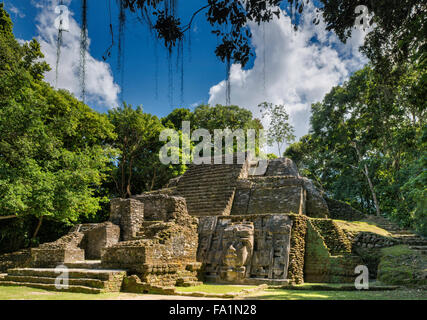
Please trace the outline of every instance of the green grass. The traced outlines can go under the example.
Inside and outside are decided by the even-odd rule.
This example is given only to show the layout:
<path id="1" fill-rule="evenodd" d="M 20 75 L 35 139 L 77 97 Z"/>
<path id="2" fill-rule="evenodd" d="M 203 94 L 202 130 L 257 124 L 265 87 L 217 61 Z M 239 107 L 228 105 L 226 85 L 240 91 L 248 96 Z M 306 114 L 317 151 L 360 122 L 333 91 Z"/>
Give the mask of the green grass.
<path id="1" fill-rule="evenodd" d="M 372 222 L 362 221 L 355 221 L 353 222 L 341 220 L 334 220 L 338 225 L 340 227 L 345 230 L 358 233 L 359 232 L 369 232 L 377 234 L 382 236 L 389 237 L 392 235 L 387 231 L 377 226 Z"/>
<path id="2" fill-rule="evenodd" d="M 124 300 L 128 299 L 143 298 L 144 295 L 140 294 L 126 293 L 112 293 L 90 294 L 79 293 L 59 292 L 48 291 L 40 289 L 26 287 L 4 286 L 0 286 L 0 300 L 111 300 L 120 299 Z M 200 292 L 220 294 L 225 293 L 236 293 L 246 289 L 256 288 L 256 286 L 223 285 L 210 284 L 204 284 L 204 285 L 192 287 L 178 287 L 176 291 L 185 292 Z"/>
<path id="3" fill-rule="evenodd" d="M 268 289 L 262 292 L 247 296 L 245 299 L 288 300 L 427 300 L 427 290 L 404 290 L 382 291 L 316 291 L 306 290 L 302 291 L 298 290 Z"/>
<path id="4" fill-rule="evenodd" d="M 243 290 L 248 289 L 256 288 L 256 286 L 231 285 L 208 284 L 207 284 L 203 284 L 203 285 L 191 287 L 177 287 L 177 291 L 182 292 L 196 292 L 213 293 L 217 294 L 230 293 L 237 293 Z"/>
<path id="5" fill-rule="evenodd" d="M 242 297 L 244 299 L 288 300 L 427 300 L 427 290 L 406 289 L 402 289 L 390 291 L 339 291 L 317 290 L 300 290 L 278 289 L 268 289 Z M 78 293 L 55 292 L 32 288 L 24 287 L 10 287 L 0 286 L 0 300 L 123 300 L 144 299 L 144 295 L 140 294 L 124 293 L 82 294 Z M 183 289 L 187 292 L 198 291 L 213 293 L 226 293 L 237 292 L 244 289 L 253 288 L 253 286 L 240 286 L 207 284 L 201 286 L 189 288 L 178 288 L 179 290 Z M 315 287 L 317 284 L 307 284 L 305 285 Z M 159 296 L 160 299 L 165 296 Z"/>
<path id="6" fill-rule="evenodd" d="M 9 286 L 0 286 L 0 300 L 103 300 L 115 298 L 119 297 L 119 293 L 86 294 L 82 293 L 57 292 L 27 287 Z"/>

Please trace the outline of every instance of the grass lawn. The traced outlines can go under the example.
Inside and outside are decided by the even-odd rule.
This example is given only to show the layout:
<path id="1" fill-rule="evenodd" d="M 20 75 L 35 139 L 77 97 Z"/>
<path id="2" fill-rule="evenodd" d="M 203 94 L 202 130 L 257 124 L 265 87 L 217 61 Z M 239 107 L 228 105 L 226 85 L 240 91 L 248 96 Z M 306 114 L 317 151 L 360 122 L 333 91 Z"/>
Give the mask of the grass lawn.
<path id="1" fill-rule="evenodd" d="M 427 290 L 406 289 L 402 289 L 390 291 L 346 291 L 302 290 L 267 289 L 259 292 L 257 292 L 237 299 L 294 300 L 377 300 L 427 300 Z M 24 287 L 18 287 L 0 286 L 0 300 L 137 300 L 154 299 L 175 298 L 179 299 L 181 297 L 176 297 L 156 295 L 147 295 L 127 293 L 84 294 L 78 293 L 55 292 L 32 288 Z M 218 285 L 207 284 L 202 286 L 187 288 L 178 288 L 179 290 L 183 289 L 187 292 L 193 291 L 215 293 L 226 293 L 237 292 L 244 289 L 254 288 L 251 286 L 240 286 Z"/>
<path id="2" fill-rule="evenodd" d="M 31 288 L 27 287 L 7 286 L 0 286 L 0 300 L 98 300 L 109 299 L 118 297 L 122 293 L 112 293 L 92 294 L 76 293 L 60 292 L 48 291 L 41 289 Z"/>
<path id="3" fill-rule="evenodd" d="M 191 287 L 177 287 L 177 291 L 180 292 L 198 292 L 213 293 L 217 294 L 230 293 L 234 292 L 235 293 L 242 291 L 242 290 L 256 288 L 256 286 L 233 285 L 228 285 L 208 284 L 203 284 L 203 285 Z"/>
<path id="4" fill-rule="evenodd" d="M 266 289 L 265 291 L 253 294 L 246 297 L 244 299 L 288 300 L 427 300 L 427 290 L 400 290 L 386 291 L 330 291 L 294 290 L 272 289 Z"/>

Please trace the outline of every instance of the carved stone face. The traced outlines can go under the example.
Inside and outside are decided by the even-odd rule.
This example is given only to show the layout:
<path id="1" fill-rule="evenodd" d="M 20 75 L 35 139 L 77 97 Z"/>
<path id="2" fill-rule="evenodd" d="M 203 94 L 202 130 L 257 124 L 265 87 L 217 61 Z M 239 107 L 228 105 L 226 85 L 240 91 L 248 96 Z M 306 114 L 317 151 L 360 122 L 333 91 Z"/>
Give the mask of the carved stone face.
<path id="1" fill-rule="evenodd" d="M 252 223 L 245 223 L 235 224 L 229 223 L 231 224 L 224 229 L 223 240 L 222 242 L 224 253 L 221 264 L 221 277 L 225 280 L 232 281 L 244 278 L 246 269 L 252 255 L 254 240 L 254 228 Z"/>

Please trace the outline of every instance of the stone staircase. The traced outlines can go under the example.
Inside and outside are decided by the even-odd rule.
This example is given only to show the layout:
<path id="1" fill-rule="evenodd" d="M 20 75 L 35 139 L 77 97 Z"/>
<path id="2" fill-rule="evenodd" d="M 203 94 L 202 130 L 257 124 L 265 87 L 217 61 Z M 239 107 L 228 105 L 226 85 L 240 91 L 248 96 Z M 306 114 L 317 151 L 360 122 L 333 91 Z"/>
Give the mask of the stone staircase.
<path id="1" fill-rule="evenodd" d="M 401 244 L 408 245 L 411 249 L 419 251 L 422 254 L 427 254 L 427 239 L 413 232 L 413 230 L 400 228 L 398 225 L 392 222 L 386 218 L 381 216 L 382 217 L 375 216 L 371 216 L 367 219 L 373 222 L 379 227 L 386 230 L 391 234 L 393 238 L 398 240 Z"/>
<path id="2" fill-rule="evenodd" d="M 24 286 L 54 291 L 84 293 L 96 294 L 106 292 L 119 292 L 121 288 L 123 279 L 126 275 L 126 271 L 122 270 L 97 269 L 79 268 L 70 268 L 68 269 L 42 268 L 21 268 L 9 269 L 7 274 L 0 275 L 0 286 Z M 68 271 L 68 288 L 58 288 L 55 284 L 55 279 L 66 271 Z M 81 266 L 98 267 L 97 262 L 81 262 L 77 263 L 67 264 L 68 266 L 72 265 L 76 267 Z"/>
<path id="3" fill-rule="evenodd" d="M 203 164 L 199 165 L 192 165 L 181 178 L 178 184 L 177 189 L 178 195 L 183 196 L 186 200 L 187 207 L 189 214 L 195 216 L 218 215 L 229 215 L 234 197 L 236 186 L 236 182 L 238 178 L 244 170 L 244 164 L 224 164 L 220 165 L 212 164 Z"/>

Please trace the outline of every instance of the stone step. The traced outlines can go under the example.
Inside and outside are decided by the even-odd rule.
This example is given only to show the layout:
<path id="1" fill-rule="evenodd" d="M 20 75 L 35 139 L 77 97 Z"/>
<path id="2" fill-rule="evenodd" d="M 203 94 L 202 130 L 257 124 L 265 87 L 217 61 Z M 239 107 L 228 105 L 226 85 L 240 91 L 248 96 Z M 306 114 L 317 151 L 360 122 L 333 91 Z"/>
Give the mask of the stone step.
<path id="1" fill-rule="evenodd" d="M 193 210 L 193 214 L 199 215 L 202 216 L 207 216 L 211 215 L 214 216 L 219 215 L 223 215 L 223 213 L 225 208 L 224 206 L 224 209 L 219 209 L 215 210 L 211 209 L 195 209 Z"/>
<path id="2" fill-rule="evenodd" d="M 189 174 L 201 172 L 210 172 L 214 171 L 214 172 L 218 171 L 229 170 L 237 170 L 239 169 L 243 166 L 239 164 L 200 164 L 198 165 L 194 165 L 189 167 L 185 174 Z"/>
<path id="3" fill-rule="evenodd" d="M 412 246 L 422 246 L 427 244 L 426 242 L 422 240 L 420 241 L 414 240 L 410 240 L 412 241 L 401 241 L 402 244 Z"/>
<path id="4" fill-rule="evenodd" d="M 206 186 L 206 187 L 199 188 L 195 188 L 195 187 L 180 191 L 180 194 L 184 194 L 188 196 L 189 197 L 200 197 L 198 196 L 204 197 L 208 197 L 213 198 L 223 196 L 221 195 L 231 193 L 237 188 L 230 186 L 224 186 L 218 187 L 220 186 L 210 187 Z"/>
<path id="5" fill-rule="evenodd" d="M 207 204 L 213 205 L 224 202 L 228 202 L 230 198 L 231 198 L 233 194 L 232 193 L 224 195 L 221 198 L 220 196 L 212 198 L 194 197 L 189 198 L 188 200 L 186 199 L 187 206 L 189 205 L 196 204 L 209 203 Z"/>
<path id="6" fill-rule="evenodd" d="M 180 180 L 179 183 L 180 184 L 184 181 L 193 178 L 203 178 L 203 179 L 211 177 L 228 176 L 237 176 L 241 173 L 239 171 L 233 168 L 228 169 L 226 168 L 217 168 L 219 169 L 203 171 L 201 170 L 198 172 L 194 172 L 194 171 L 186 173 Z"/>
<path id="7" fill-rule="evenodd" d="M 0 281 L 0 285 L 3 286 L 22 286 L 35 288 L 47 290 L 51 291 L 68 292 L 81 293 L 94 294 L 98 294 L 102 292 L 103 292 L 102 289 L 83 286 L 71 285 L 69 285 L 67 289 L 57 289 L 55 285 L 51 284 L 24 282 L 4 281 Z"/>
<path id="8" fill-rule="evenodd" d="M 55 278 L 62 272 L 68 271 L 69 278 L 75 278 L 96 279 L 104 281 L 112 280 L 116 278 L 123 278 L 126 274 L 126 270 L 96 269 L 81 269 L 77 268 L 61 269 L 56 270 L 55 268 L 16 268 L 8 270 L 8 275 L 17 276 L 24 276 L 47 277 L 51 277 Z"/>
<path id="9" fill-rule="evenodd" d="M 215 188 L 234 187 L 236 186 L 230 182 L 233 182 L 229 180 L 235 180 L 234 178 L 225 176 L 226 177 L 222 176 L 214 179 L 201 179 L 197 178 L 190 180 L 185 181 L 177 187 L 177 191 L 180 191 L 191 188 L 192 189 L 203 189 L 215 187 Z"/>
<path id="10" fill-rule="evenodd" d="M 418 234 L 410 233 L 404 234 L 398 233 L 394 233 L 393 236 L 397 238 L 406 239 L 406 238 L 409 239 L 423 239 L 417 235 Z"/>
<path id="11" fill-rule="evenodd" d="M 28 283 L 51 284 L 55 284 L 56 278 L 50 277 L 46 277 L 24 276 L 19 276 L 7 275 L 4 280 L 4 281 L 20 283 Z M 86 279 L 82 278 L 78 279 L 74 278 L 70 278 L 68 281 L 69 285 L 76 286 L 82 286 L 102 289 L 106 287 L 106 281 L 102 281 L 98 279 L 90 279 L 86 278 Z"/>
<path id="12" fill-rule="evenodd" d="M 231 197 L 232 195 L 231 193 L 230 195 L 215 199 L 209 200 L 202 199 L 198 200 L 193 198 L 187 202 L 187 207 L 190 207 L 195 205 L 198 206 L 220 207 L 227 203 Z"/>
<path id="13" fill-rule="evenodd" d="M 190 208 L 191 213 L 192 212 L 205 213 L 212 212 L 221 213 L 225 210 L 226 206 L 225 203 L 223 207 L 216 207 L 202 206 L 197 207 L 195 206 Z"/>
<path id="14" fill-rule="evenodd" d="M 211 201 L 219 201 L 225 199 L 227 199 L 233 194 L 234 190 L 230 190 L 226 192 L 222 191 L 218 192 L 216 192 L 212 194 L 208 194 L 208 191 L 204 192 L 198 192 L 186 193 L 188 192 L 180 193 L 183 195 L 186 200 L 186 202 L 198 201 L 205 200 L 213 202 Z"/>
<path id="15" fill-rule="evenodd" d="M 199 211 L 220 211 L 224 210 L 227 205 L 228 204 L 224 202 L 222 205 L 223 206 L 215 205 L 217 206 L 203 205 L 199 205 L 187 206 L 190 211 L 198 210 Z"/>
<path id="16" fill-rule="evenodd" d="M 123 279 L 127 272 L 123 270 L 107 269 L 93 269 L 71 268 L 56 269 L 54 268 L 15 268 L 8 270 L 8 274 L 2 279 L 0 279 L 0 285 L 17 286 L 28 286 L 48 290 L 74 292 L 89 293 L 112 292 L 119 292 L 122 284 Z M 60 289 L 56 288 L 55 281 L 58 276 L 63 275 L 68 271 L 68 288 Z M 79 264 L 84 264 L 92 266 L 97 265 L 98 261 L 83 261 Z"/>
<path id="17" fill-rule="evenodd" d="M 410 246 L 410 249 L 417 250 L 427 250 L 427 245 L 425 246 Z"/>
<path id="18" fill-rule="evenodd" d="M 227 199 L 233 194 L 234 190 L 231 190 L 227 192 L 217 192 L 211 195 L 206 195 L 206 192 L 200 193 L 181 193 L 185 196 L 186 202 L 197 201 L 205 200 L 210 201 L 220 200 Z"/>
<path id="19" fill-rule="evenodd" d="M 187 170 L 183 176 L 184 177 L 186 177 L 194 175 L 206 175 L 214 173 L 224 173 L 222 172 L 229 173 L 240 172 L 244 166 L 240 165 L 208 165 L 204 166 L 202 165 L 198 165 L 200 166 L 195 166 L 191 167 Z"/>
<path id="20" fill-rule="evenodd" d="M 65 266 L 69 268 L 76 269 L 101 269 L 101 260 L 84 260 L 86 261 L 68 262 L 64 263 Z"/>

